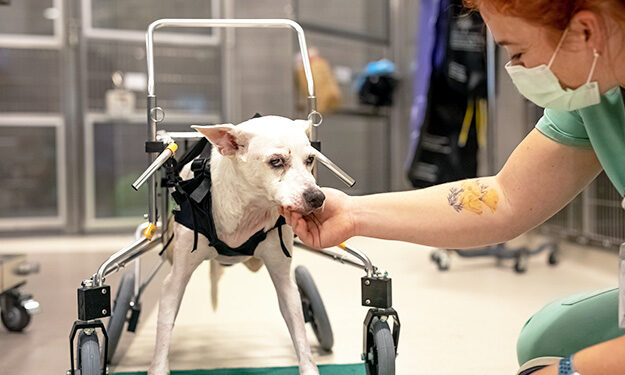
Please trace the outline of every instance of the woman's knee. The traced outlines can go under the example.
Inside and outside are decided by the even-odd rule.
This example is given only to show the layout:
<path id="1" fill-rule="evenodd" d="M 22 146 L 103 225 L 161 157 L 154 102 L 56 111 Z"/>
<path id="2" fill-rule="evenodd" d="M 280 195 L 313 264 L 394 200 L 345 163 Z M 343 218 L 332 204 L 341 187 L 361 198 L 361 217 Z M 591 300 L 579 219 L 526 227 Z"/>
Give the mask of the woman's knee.
<path id="1" fill-rule="evenodd" d="M 619 330 L 617 322 L 618 298 L 618 288 L 579 294 L 555 301 L 547 305 L 528 320 L 522 330 L 517 343 L 517 354 L 520 366 L 532 359 L 551 356 L 560 357 L 565 357 L 585 348 L 625 334 L 625 330 Z"/>

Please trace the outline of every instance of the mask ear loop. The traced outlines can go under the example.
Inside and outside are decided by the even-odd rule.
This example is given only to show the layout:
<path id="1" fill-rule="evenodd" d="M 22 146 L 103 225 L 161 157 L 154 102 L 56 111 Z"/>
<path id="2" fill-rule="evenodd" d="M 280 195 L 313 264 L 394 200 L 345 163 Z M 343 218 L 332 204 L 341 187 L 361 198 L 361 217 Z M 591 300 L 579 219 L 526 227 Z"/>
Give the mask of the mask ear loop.
<path id="1" fill-rule="evenodd" d="M 568 26 L 566 27 L 564 31 L 549 62 L 548 67 L 549 68 L 551 68 L 551 66 L 554 61 L 558 51 L 559 51 L 568 32 Z"/>
<path id="2" fill-rule="evenodd" d="M 594 57 L 593 62 L 591 66 L 590 72 L 586 82 L 586 84 L 589 84 L 592 78 L 592 76 L 594 72 L 598 58 L 600 55 L 595 48 L 594 50 L 593 48 L 593 53 Z"/>

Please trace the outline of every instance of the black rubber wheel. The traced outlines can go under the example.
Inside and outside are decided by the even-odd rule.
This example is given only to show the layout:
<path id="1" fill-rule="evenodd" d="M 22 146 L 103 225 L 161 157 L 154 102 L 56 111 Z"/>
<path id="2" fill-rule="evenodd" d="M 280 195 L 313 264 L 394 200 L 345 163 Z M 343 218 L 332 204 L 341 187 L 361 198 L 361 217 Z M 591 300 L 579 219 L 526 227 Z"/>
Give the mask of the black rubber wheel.
<path id="1" fill-rule="evenodd" d="M 558 250 L 552 250 L 549 254 L 548 260 L 548 264 L 552 266 L 554 266 L 558 264 L 559 260 L 559 254 Z"/>
<path id="2" fill-rule="evenodd" d="M 30 315 L 26 309 L 21 305 L 17 296 L 11 294 L 6 296 L 8 308 L 6 310 L 2 310 L 0 314 L 2 323 L 9 331 L 14 332 L 20 332 L 29 324 L 31 319 Z"/>
<path id="3" fill-rule="evenodd" d="M 368 375 L 395 375 L 395 364 L 396 354 L 394 341 L 388 324 L 376 318 L 373 320 L 368 333 L 369 339 L 372 344 L 368 349 L 366 361 L 366 369 Z"/>
<path id="4" fill-rule="evenodd" d="M 102 371 L 100 350 L 97 333 L 93 332 L 92 334 L 88 335 L 83 332 L 81 332 L 78 339 L 78 368 L 80 375 L 101 375 Z"/>
<path id="5" fill-rule="evenodd" d="M 123 276 L 115 298 L 110 318 L 107 325 L 108 343 L 107 363 L 111 363 L 113 357 L 122 334 L 123 328 L 126 321 L 131 301 L 134 296 L 134 286 L 135 276 L 133 271 L 127 271 Z"/>
<path id="6" fill-rule="evenodd" d="M 295 270 L 295 280 L 299 290 L 302 303 L 303 309 L 309 309 L 309 311 L 304 311 L 304 315 L 312 317 L 310 322 L 314 332 L 322 349 L 326 351 L 331 351 L 334 342 L 332 328 L 324 305 L 318 290 L 310 273 L 304 266 L 298 266 Z"/>
<path id="7" fill-rule="evenodd" d="M 431 258 L 436 264 L 440 272 L 441 271 L 445 271 L 449 270 L 451 259 L 451 257 L 447 250 L 441 249 L 436 249 L 438 250 L 434 250 L 431 254 Z"/>
<path id="8" fill-rule="evenodd" d="M 525 273 L 527 270 L 528 263 L 529 259 L 529 256 L 525 253 L 520 253 L 516 258 L 514 268 L 515 272 L 520 273 L 518 274 Z"/>

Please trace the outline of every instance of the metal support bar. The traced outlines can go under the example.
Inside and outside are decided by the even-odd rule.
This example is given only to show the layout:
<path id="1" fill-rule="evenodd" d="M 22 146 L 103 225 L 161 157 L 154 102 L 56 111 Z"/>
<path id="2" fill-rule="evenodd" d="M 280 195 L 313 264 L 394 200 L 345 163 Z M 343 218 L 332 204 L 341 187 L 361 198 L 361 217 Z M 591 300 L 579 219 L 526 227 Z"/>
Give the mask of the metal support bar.
<path id="1" fill-rule="evenodd" d="M 168 159 L 174 155 L 177 148 L 177 145 L 174 143 L 170 143 L 165 150 L 162 151 L 153 161 L 148 167 L 132 185 L 133 189 L 137 190 L 149 179 L 154 175 L 157 171 Z M 156 220 L 150 220 L 150 222 L 154 222 Z"/>
<path id="2" fill-rule="evenodd" d="M 366 254 L 356 249 L 349 247 L 344 243 L 338 246 L 338 247 L 346 251 L 363 262 L 367 276 L 371 277 L 376 273 L 377 269 L 372 263 Z"/>
<path id="3" fill-rule="evenodd" d="M 366 271 L 365 265 L 361 262 L 356 261 L 349 259 L 348 255 L 336 252 L 326 249 L 316 249 L 312 247 L 306 245 L 298 241 L 294 241 L 294 245 L 305 250 L 313 252 L 316 254 L 322 255 L 330 258 L 338 262 L 343 264 L 347 264 Z"/>
<path id="4" fill-rule="evenodd" d="M 102 286 L 104 282 L 105 277 L 120 268 L 125 266 L 129 262 L 137 258 L 157 245 L 161 243 L 161 234 L 158 233 L 150 240 L 145 237 L 139 239 L 129 246 L 117 252 L 107 259 L 100 267 L 97 272 L 93 277 L 93 279 L 95 286 Z"/>
<path id="5" fill-rule="evenodd" d="M 349 187 L 353 187 L 356 181 L 349 175 L 318 150 L 312 150 L 318 161 L 322 163 L 325 166 L 345 183 Z"/>
<path id="6" fill-rule="evenodd" d="M 147 102 L 147 122 L 148 126 L 147 131 L 147 141 L 150 142 L 156 141 L 156 118 L 152 114 L 157 107 L 157 100 L 155 95 L 148 95 Z M 156 183 L 154 177 L 150 176 L 148 179 L 148 219 L 150 223 L 154 223 L 157 221 L 156 212 L 156 203 L 155 199 L 156 195 Z M 151 165 L 155 161 L 156 157 L 154 153 L 148 153 L 148 165 Z"/>
<path id="7" fill-rule="evenodd" d="M 369 277 L 373 276 L 377 270 L 370 260 L 365 254 L 358 250 L 350 247 L 344 244 L 337 246 L 359 260 L 360 263 L 349 259 L 342 255 L 327 249 L 317 249 L 304 244 L 299 239 L 295 239 L 294 245 L 317 254 L 323 255 L 341 263 L 345 263 L 365 270 Z"/>
<path id="8" fill-rule="evenodd" d="M 191 27 L 195 28 L 199 27 L 238 28 L 290 28 L 296 31 L 300 48 L 308 90 L 308 95 L 314 97 L 315 93 L 306 41 L 303 29 L 299 24 L 291 20 L 285 19 L 163 19 L 152 22 L 149 26 L 146 35 L 146 55 L 148 74 L 148 96 L 155 96 L 154 68 L 153 37 L 154 31 L 159 28 L 166 27 L 177 27 L 182 28 Z"/>

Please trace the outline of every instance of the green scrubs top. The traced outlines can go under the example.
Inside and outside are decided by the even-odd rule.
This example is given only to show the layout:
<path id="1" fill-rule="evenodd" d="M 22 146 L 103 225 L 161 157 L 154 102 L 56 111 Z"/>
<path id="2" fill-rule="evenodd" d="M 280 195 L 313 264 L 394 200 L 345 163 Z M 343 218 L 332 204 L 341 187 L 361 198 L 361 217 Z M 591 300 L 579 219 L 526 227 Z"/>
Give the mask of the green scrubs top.
<path id="1" fill-rule="evenodd" d="M 622 196 L 625 195 L 625 106 L 621 90 L 617 87 L 610 90 L 603 95 L 599 104 L 573 111 L 561 111 L 549 109 L 545 109 L 543 116 L 535 126 L 542 134 L 555 141 L 569 146 L 590 148 L 594 150 L 606 174 Z"/>
<path id="2" fill-rule="evenodd" d="M 591 293 L 584 293 L 552 302 L 534 315 L 523 328 L 517 344 L 517 354 L 520 365 L 538 357 L 567 357 L 585 348 L 624 335 L 625 329 L 618 328 L 618 289 Z M 554 141 L 570 146 L 592 148 L 596 154 L 604 170 L 621 195 L 625 194 L 625 105 L 623 101 L 623 92 L 618 87 L 608 91 L 603 95 L 599 104 L 573 111 L 561 111 L 546 109 L 536 128 L 543 134 Z"/>

